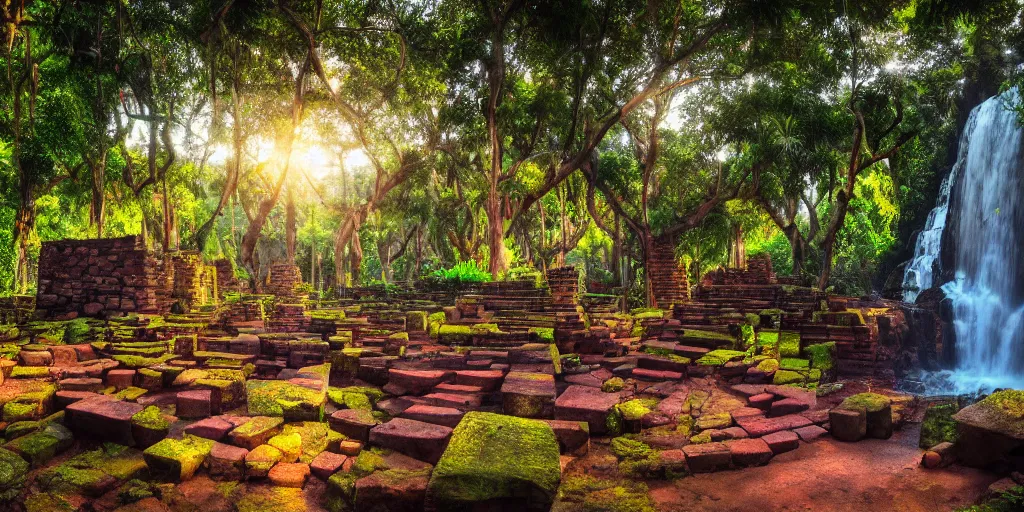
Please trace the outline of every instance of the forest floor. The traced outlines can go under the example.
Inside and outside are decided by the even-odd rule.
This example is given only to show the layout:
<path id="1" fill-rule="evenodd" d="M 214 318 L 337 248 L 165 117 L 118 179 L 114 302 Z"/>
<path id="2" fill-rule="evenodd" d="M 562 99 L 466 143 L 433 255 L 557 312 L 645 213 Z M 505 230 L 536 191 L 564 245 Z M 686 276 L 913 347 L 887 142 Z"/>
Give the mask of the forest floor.
<path id="1" fill-rule="evenodd" d="M 951 510 L 977 502 L 991 484 L 1001 477 L 992 473 L 955 465 L 943 469 L 931 470 L 920 467 L 921 451 L 917 446 L 921 424 L 909 424 L 888 440 L 867 439 L 853 444 L 826 438 L 804 445 L 799 449 L 776 456 L 768 466 L 698 475 L 667 482 L 649 482 L 651 496 L 659 511 L 826 511 L 879 511 L 934 512 Z"/>

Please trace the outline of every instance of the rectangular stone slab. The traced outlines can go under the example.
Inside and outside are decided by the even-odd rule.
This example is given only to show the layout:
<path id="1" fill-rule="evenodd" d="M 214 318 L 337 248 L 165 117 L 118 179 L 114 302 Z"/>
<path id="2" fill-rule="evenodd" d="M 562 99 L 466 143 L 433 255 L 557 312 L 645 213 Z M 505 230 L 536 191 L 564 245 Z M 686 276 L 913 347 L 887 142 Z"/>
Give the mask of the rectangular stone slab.
<path id="1" fill-rule="evenodd" d="M 99 396 L 80 400 L 67 406 L 66 411 L 68 424 L 74 431 L 88 436 L 129 446 L 134 445 L 131 422 L 132 416 L 143 410 L 144 406 L 134 403 L 121 401 L 105 396 Z"/>

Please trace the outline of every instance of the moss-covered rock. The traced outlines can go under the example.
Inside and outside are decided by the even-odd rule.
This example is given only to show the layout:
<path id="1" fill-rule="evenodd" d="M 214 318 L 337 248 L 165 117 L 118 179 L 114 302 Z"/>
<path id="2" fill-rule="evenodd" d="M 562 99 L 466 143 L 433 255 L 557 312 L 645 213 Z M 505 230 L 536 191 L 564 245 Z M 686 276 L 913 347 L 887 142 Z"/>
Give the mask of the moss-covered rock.
<path id="1" fill-rule="evenodd" d="M 610 449 L 619 459 L 637 459 L 646 457 L 654 450 L 648 445 L 640 441 L 626 437 L 616 437 L 611 440 Z"/>
<path id="2" fill-rule="evenodd" d="M 8 450 L 0 448 L 0 504 L 11 502 L 18 496 L 25 482 L 29 466 L 27 462 L 17 454 Z"/>
<path id="3" fill-rule="evenodd" d="M 622 391 L 624 387 L 624 382 L 622 378 L 618 377 L 612 377 L 602 383 L 601 390 L 607 393 L 614 393 Z"/>
<path id="4" fill-rule="evenodd" d="M 47 426 L 41 430 L 13 440 L 7 443 L 3 448 L 17 453 L 30 463 L 31 467 L 40 467 L 58 454 L 70 448 L 74 440 L 71 432 L 58 422 Z"/>
<path id="5" fill-rule="evenodd" d="M 449 445 L 432 473 L 427 492 L 429 503 L 441 510 L 460 510 L 472 508 L 477 503 L 492 500 L 507 500 L 519 504 L 523 509 L 548 510 L 552 505 L 561 478 L 558 443 L 553 430 L 546 422 L 480 412 L 468 412 L 454 431 Z"/>
<path id="6" fill-rule="evenodd" d="M 757 369 L 763 372 L 767 375 L 774 374 L 780 367 L 780 363 L 777 359 L 773 359 L 769 358 L 760 361 L 757 365 Z"/>
<path id="7" fill-rule="evenodd" d="M 800 356 L 801 349 L 800 348 L 800 337 L 799 333 L 787 331 L 783 331 L 779 333 L 779 340 L 778 347 L 779 357 L 791 357 L 795 358 Z"/>
<path id="8" fill-rule="evenodd" d="M 92 497 L 97 497 L 125 481 L 146 476 L 149 471 L 141 451 L 111 443 L 105 443 L 101 448 L 81 453 L 55 467 L 45 469 L 37 476 L 36 481 L 44 491 L 60 494 L 77 493 Z"/>
<path id="9" fill-rule="evenodd" d="M 296 462 L 302 454 L 302 437 L 296 432 L 292 432 L 287 434 L 280 434 L 273 437 L 268 440 L 267 444 L 279 450 L 282 454 L 281 461 L 288 463 Z"/>
<path id="10" fill-rule="evenodd" d="M 930 406 L 926 411 L 922 422 L 919 443 L 919 447 L 923 449 L 929 449 L 943 442 L 955 443 L 957 439 L 957 428 L 952 416 L 960 409 L 956 403 L 949 403 Z"/>
<path id="11" fill-rule="evenodd" d="M 164 416 L 158 407 L 153 406 L 149 406 L 133 416 L 131 421 L 132 425 L 132 436 L 138 446 L 144 448 L 151 446 L 155 444 L 167 436 L 171 423 L 169 419 Z"/>
<path id="12" fill-rule="evenodd" d="M 427 314 L 423 311 L 410 311 L 406 313 L 406 327 L 409 331 L 416 332 L 427 331 Z"/>
<path id="13" fill-rule="evenodd" d="M 326 390 L 315 390 L 285 381 L 273 380 L 250 380 L 245 383 L 248 409 L 250 415 L 282 417 L 290 421 L 321 421 L 327 398 Z"/>
<path id="14" fill-rule="evenodd" d="M 213 446 L 214 442 L 210 440 L 194 436 L 187 435 L 181 440 L 166 438 L 146 449 L 143 453 L 144 458 L 152 476 L 158 479 L 173 481 L 181 481 L 191 478 L 209 454 Z"/>
<path id="15" fill-rule="evenodd" d="M 717 349 L 709 352 L 697 360 L 696 364 L 707 366 L 721 366 L 730 361 L 739 360 L 743 359 L 746 355 L 746 352 L 726 349 Z"/>
<path id="16" fill-rule="evenodd" d="M 246 473 L 251 477 L 266 477 L 272 467 L 282 459 L 283 455 L 280 450 L 267 444 L 263 444 L 258 446 L 247 454 L 245 459 Z"/>
<path id="17" fill-rule="evenodd" d="M 258 416 L 253 418 L 231 431 L 229 435 L 232 444 L 251 450 L 264 443 L 272 437 L 280 432 L 284 420 L 279 417 Z"/>

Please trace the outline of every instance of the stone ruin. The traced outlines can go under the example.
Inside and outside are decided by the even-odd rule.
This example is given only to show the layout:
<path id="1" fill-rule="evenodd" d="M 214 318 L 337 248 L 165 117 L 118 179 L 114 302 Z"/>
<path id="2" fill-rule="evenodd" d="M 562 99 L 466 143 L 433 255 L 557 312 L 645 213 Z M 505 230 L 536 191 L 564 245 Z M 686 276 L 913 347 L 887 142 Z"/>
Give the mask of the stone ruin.
<path id="1" fill-rule="evenodd" d="M 764 465 L 776 455 L 828 436 L 847 441 L 890 435 L 907 402 L 903 396 L 855 395 L 830 410 L 817 395 L 838 391 L 837 377 L 876 371 L 879 319 L 892 316 L 888 304 L 837 297 L 779 282 L 766 259 L 751 258 L 747 269 L 715 271 L 690 293 L 670 295 L 672 308 L 630 311 L 580 292 L 576 268 L 562 267 L 520 280 L 481 284 L 459 294 L 412 287 L 387 294 L 366 287 L 334 300 L 313 300 L 298 293 L 298 271 L 276 265 L 271 271 L 272 295 L 227 294 L 222 262 L 208 267 L 193 253 L 161 260 L 146 254 L 135 238 L 55 242 L 44 245 L 36 314 L 44 322 L 15 317 L 17 327 L 1 346 L 4 440 L 0 453 L 0 499 L 57 507 L 130 501 L 153 507 L 170 494 L 156 483 L 209 479 L 211 487 L 230 482 L 225 500 L 265 510 L 294 510 L 316 488 L 318 506 L 362 510 L 452 510 L 486 503 L 505 510 L 547 510 L 555 503 L 568 510 L 598 506 L 601 492 L 558 495 L 559 484 L 577 477 L 571 462 L 593 450 L 610 451 L 622 476 L 647 480 Z M 684 281 L 663 288 L 686 289 Z M 172 313 L 173 302 L 187 309 Z"/>

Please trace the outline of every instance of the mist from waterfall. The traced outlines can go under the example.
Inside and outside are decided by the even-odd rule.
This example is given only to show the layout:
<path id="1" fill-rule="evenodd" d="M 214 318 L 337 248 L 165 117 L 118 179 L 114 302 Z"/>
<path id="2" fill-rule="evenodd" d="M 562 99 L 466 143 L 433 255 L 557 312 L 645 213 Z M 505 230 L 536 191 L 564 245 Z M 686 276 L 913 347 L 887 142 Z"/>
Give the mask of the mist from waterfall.
<path id="1" fill-rule="evenodd" d="M 936 209 L 929 215 L 929 223 L 919 239 L 914 261 L 908 268 L 905 283 L 910 292 L 922 291 L 932 286 L 932 263 L 938 258 L 942 233 L 948 213 L 955 214 L 956 221 L 945 234 L 956 237 L 955 279 L 941 287 L 953 305 L 956 355 L 956 369 L 944 379 L 954 393 L 985 392 L 1004 387 L 1024 388 L 1024 307 L 1021 300 L 1020 264 L 1022 255 L 1024 204 L 1022 138 L 1024 134 L 1016 113 L 1006 106 L 1019 100 L 1015 89 L 981 103 L 973 112 L 962 136 L 957 162 L 943 186 Z M 957 196 L 953 204 L 957 211 L 949 212 L 951 194 Z M 916 299 L 917 292 L 908 296 Z"/>

